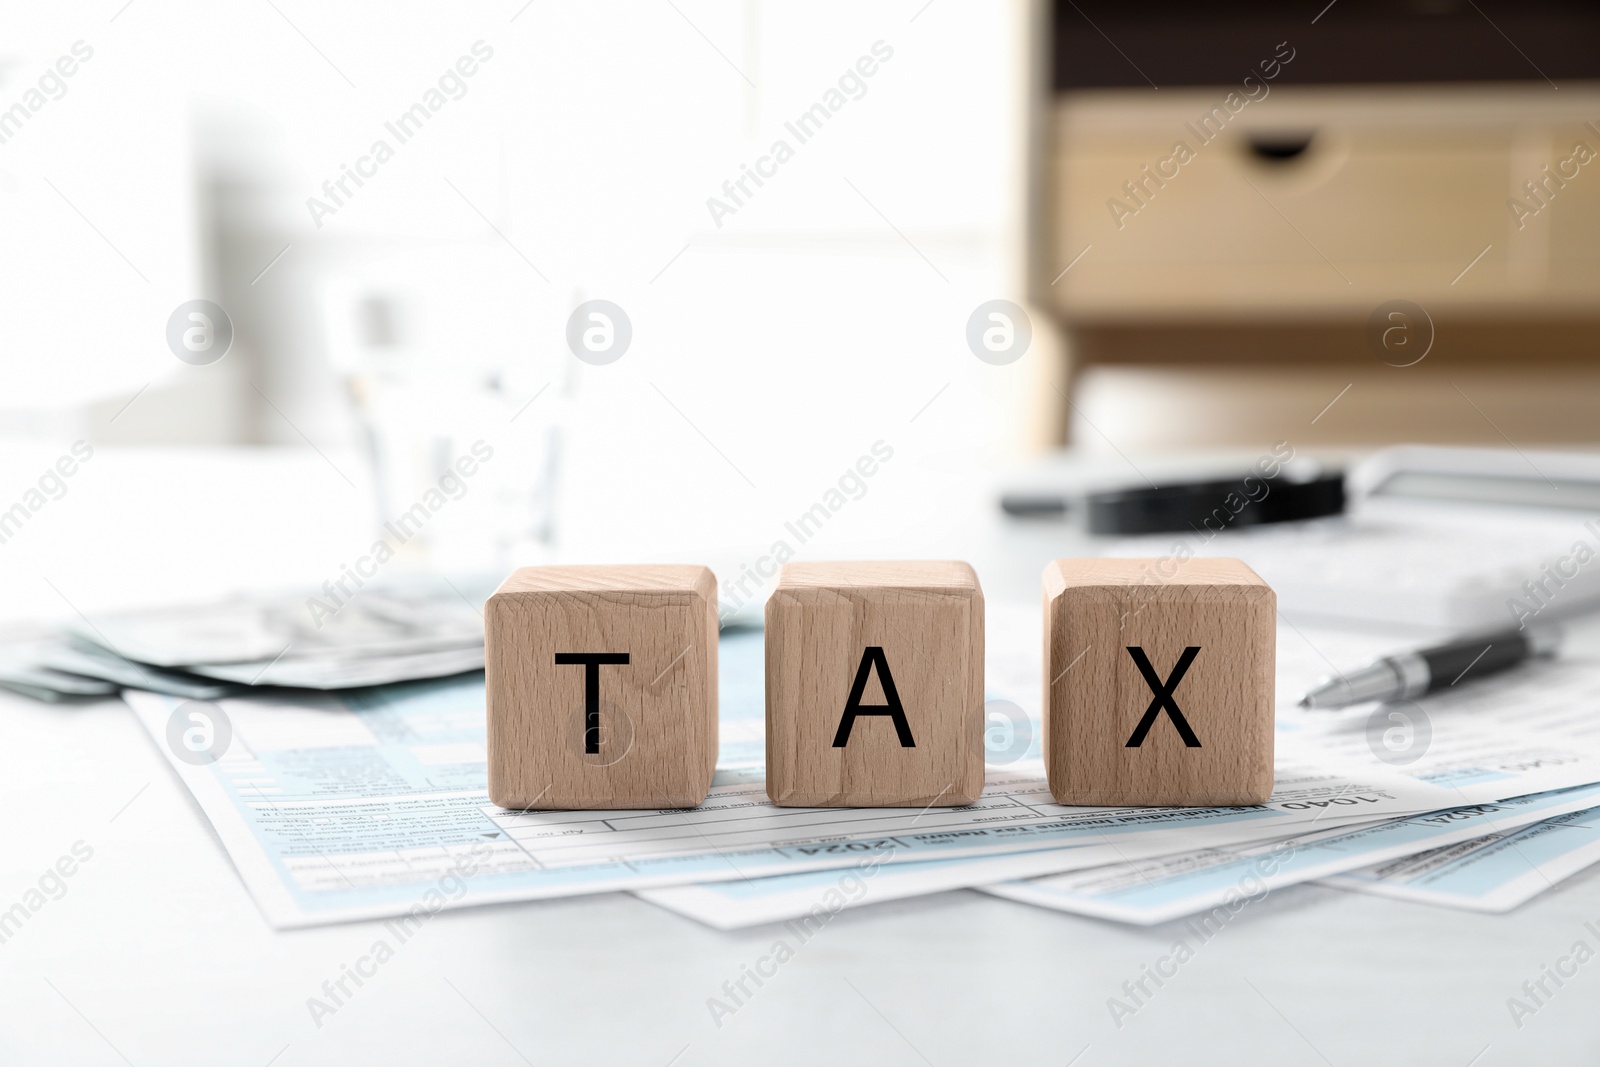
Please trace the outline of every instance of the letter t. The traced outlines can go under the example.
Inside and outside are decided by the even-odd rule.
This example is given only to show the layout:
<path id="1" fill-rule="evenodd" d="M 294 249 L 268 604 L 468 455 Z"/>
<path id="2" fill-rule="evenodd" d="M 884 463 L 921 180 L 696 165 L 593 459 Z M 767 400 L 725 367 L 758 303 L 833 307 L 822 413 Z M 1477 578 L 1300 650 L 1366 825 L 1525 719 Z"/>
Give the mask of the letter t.
<path id="1" fill-rule="evenodd" d="M 629 653 L 555 653 L 555 665 L 583 665 L 585 669 L 585 754 L 599 754 L 599 666 L 604 665 L 624 665 L 629 663 Z"/>

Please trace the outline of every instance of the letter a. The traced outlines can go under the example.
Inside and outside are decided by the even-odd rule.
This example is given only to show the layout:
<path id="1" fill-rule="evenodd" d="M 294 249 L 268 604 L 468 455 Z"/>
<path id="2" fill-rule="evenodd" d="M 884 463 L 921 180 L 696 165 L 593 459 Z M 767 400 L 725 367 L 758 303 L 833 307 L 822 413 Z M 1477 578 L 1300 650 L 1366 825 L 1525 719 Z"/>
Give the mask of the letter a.
<path id="1" fill-rule="evenodd" d="M 882 648 L 878 646 L 870 646 L 865 649 L 832 745 L 837 748 L 845 747 L 857 716 L 867 715 L 886 715 L 892 718 L 901 747 L 908 748 L 916 746 Z M 862 706 L 861 701 L 870 673 L 875 665 L 887 703 L 883 705 Z"/>

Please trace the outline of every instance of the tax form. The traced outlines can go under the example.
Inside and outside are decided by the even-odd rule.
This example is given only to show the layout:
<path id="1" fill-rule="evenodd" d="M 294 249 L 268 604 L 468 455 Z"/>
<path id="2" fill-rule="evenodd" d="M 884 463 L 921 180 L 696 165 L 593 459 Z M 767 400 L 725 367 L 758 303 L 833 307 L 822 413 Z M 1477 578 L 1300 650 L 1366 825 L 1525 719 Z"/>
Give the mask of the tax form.
<path id="1" fill-rule="evenodd" d="M 1286 623 L 1278 638 L 1278 742 L 1280 757 L 1306 745 L 1316 760 L 1336 751 L 1363 771 L 1399 759 L 1393 770 L 1445 790 L 1445 808 L 1600 781 L 1600 769 L 1590 748 L 1600 718 L 1587 710 L 1600 681 L 1600 664 L 1580 660 L 1533 665 L 1534 675 L 1518 672 L 1415 705 L 1384 709 L 1360 708 L 1334 715 L 1301 711 L 1293 701 L 1318 676 L 1394 648 L 1394 639 L 1348 630 L 1300 630 Z M 804 916 L 824 898 L 843 908 L 953 889 L 966 888 L 1194 851 L 1193 838 L 1179 836 L 1057 852 L 880 866 L 865 856 L 851 892 L 840 895 L 841 875 L 826 872 L 637 891 L 642 898 L 713 926 L 728 929 Z M 1037 682 L 1037 667 L 1024 653 L 1035 646 L 1026 614 L 1005 606 L 991 616 L 991 642 L 998 631 L 1011 650 L 1006 660 L 988 662 L 990 682 L 1012 690 Z M 1319 851 L 1325 866 L 1302 866 L 1299 881 L 1376 862 L 1371 848 L 1381 841 L 1412 852 L 1430 847 L 1427 834 L 1413 829 L 1352 838 Z M 1481 812 L 1475 825 L 1505 829 L 1542 816 L 1522 802 L 1487 821 Z M 1411 750 L 1395 752 L 1384 744 L 1387 733 L 1400 728 L 1389 716 L 1397 711 L 1409 719 Z M 1421 825 L 1422 831 L 1459 821 L 1459 811 Z M 1349 826 L 1353 817 L 1315 822 L 1316 830 Z M 1205 898 L 1201 880 L 1185 883 Z M 1361 883 L 1381 892 L 1380 882 Z"/>
<path id="2" fill-rule="evenodd" d="M 1279 737 L 1288 735 L 1331 758 L 1345 758 L 1360 766 L 1387 764 L 1416 779 L 1430 782 L 1451 791 L 1457 804 L 1469 804 L 1600 781 L 1600 660 L 1576 657 L 1531 662 L 1455 689 L 1446 688 L 1413 701 L 1402 701 L 1332 713 L 1279 713 Z M 1512 782 L 1516 793 L 1506 792 Z"/>
<path id="3" fill-rule="evenodd" d="M 1557 814 L 1589 810 L 1600 797 L 1599 784 L 1351 828 L 1330 829 L 1273 843 L 1214 850 L 1196 850 L 1144 862 L 1116 864 L 1092 870 L 983 887 L 987 893 L 1048 908 L 1142 925 L 1154 924 L 1202 912 L 1226 909 L 1228 917 L 1279 888 L 1318 879 L 1373 863 L 1479 837 L 1486 827 L 1505 833 Z"/>
<path id="4" fill-rule="evenodd" d="M 1323 884 L 1422 903 L 1495 913 L 1509 911 L 1600 860 L 1600 808 L 1591 808 L 1549 818 L 1518 830 L 1498 832 L 1458 844 L 1438 848 L 1322 879 Z"/>
<path id="5" fill-rule="evenodd" d="M 1040 765 L 1024 762 L 993 772 L 978 803 L 960 809 L 779 809 L 767 802 L 762 775 L 761 633 L 725 634 L 720 655 L 722 724 L 718 776 L 704 805 L 688 811 L 510 812 L 487 800 L 484 694 L 481 676 L 404 683 L 367 690 L 293 697 L 247 695 L 215 702 L 227 718 L 231 741 L 214 763 L 190 763 L 169 740 L 176 719 L 194 710 L 176 698 L 130 691 L 125 697 L 216 828 L 243 880 L 272 924 L 292 927 L 478 904 L 849 867 L 864 854 L 883 854 L 886 863 L 1055 850 L 1058 870 L 1119 857 L 1284 837 L 1312 823 L 1327 826 L 1432 810 L 1450 801 L 1451 792 L 1380 767 L 1353 771 L 1286 743 L 1270 803 L 1250 808 L 1066 808 L 1051 803 Z"/>
<path id="6" fill-rule="evenodd" d="M 960 809 L 778 809 L 766 801 L 763 779 L 762 633 L 725 633 L 719 654 L 721 723 L 719 772 L 705 804 L 687 811 L 513 812 L 496 808 L 487 798 L 484 688 L 481 675 L 294 697 L 249 695 L 215 702 L 229 722 L 231 741 L 214 763 L 188 763 L 168 738 L 184 701 L 130 690 L 125 697 L 216 828 L 243 880 L 272 924 L 291 927 L 515 900 L 744 879 L 850 867 L 866 855 L 882 855 L 884 864 L 1052 851 L 1055 859 L 1030 861 L 1029 873 L 1069 870 L 1135 857 L 1280 839 L 1290 835 L 1600 781 L 1600 758 L 1581 744 L 1564 746 L 1554 717 L 1550 735 L 1533 747 L 1481 737 L 1453 756 L 1396 769 L 1343 740 L 1344 753 L 1331 752 L 1323 736 L 1342 737 L 1336 725 L 1279 722 L 1277 787 L 1267 805 L 1244 808 L 1068 808 L 1051 803 L 1040 764 L 1026 760 L 990 772 L 980 801 Z M 1037 705 L 1038 675 L 1019 667 L 995 674 L 989 695 Z M 1452 751 L 1447 732 L 1435 729 L 1433 748 Z"/>
<path id="7" fill-rule="evenodd" d="M 1507 910 L 1600 859 L 1599 784 L 1393 820 L 1355 823 L 1313 823 L 1306 833 L 1274 841 L 1212 849 L 1171 848 L 1172 841 L 1133 842 L 1060 851 L 882 866 L 874 854 L 861 857 L 853 881 L 831 871 L 634 891 L 640 898 L 722 930 L 803 917 L 820 905 L 835 910 L 961 888 L 973 888 L 1041 906 L 1137 924 L 1154 923 L 1219 906 L 1230 891 L 1261 873 L 1255 863 L 1267 856 L 1273 872 L 1250 892 L 1312 881 L 1402 898 L 1489 911 Z M 1487 826 L 1496 833 L 1478 837 Z"/>

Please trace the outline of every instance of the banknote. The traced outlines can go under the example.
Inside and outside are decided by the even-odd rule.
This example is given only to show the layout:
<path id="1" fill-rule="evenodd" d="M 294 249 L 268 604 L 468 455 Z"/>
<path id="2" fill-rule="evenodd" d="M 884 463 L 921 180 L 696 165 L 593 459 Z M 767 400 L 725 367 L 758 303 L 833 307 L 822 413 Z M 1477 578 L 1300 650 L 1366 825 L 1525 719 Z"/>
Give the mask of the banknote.
<path id="1" fill-rule="evenodd" d="M 227 663 L 266 663 L 278 659 L 346 658 L 362 655 L 403 655 L 482 646 L 483 639 L 482 600 L 487 594 L 482 583 L 441 579 L 381 587 L 371 586 L 325 610 L 318 606 L 333 602 L 317 590 L 277 595 L 242 596 L 218 602 L 103 615 L 76 624 L 77 635 L 127 659 L 146 664 L 174 668 Z"/>

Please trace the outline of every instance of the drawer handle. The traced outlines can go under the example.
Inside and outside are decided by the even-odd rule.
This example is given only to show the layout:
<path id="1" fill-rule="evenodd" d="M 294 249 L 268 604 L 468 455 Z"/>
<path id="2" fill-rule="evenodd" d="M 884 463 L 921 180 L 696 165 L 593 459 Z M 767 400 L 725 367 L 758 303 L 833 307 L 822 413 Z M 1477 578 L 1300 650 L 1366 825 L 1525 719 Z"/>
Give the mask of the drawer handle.
<path id="1" fill-rule="evenodd" d="M 1293 160 L 1301 156 L 1310 148 L 1315 136 L 1314 131 L 1301 133 L 1253 133 L 1248 135 L 1248 142 L 1251 150 L 1258 159 L 1271 163 L 1281 163 Z"/>

